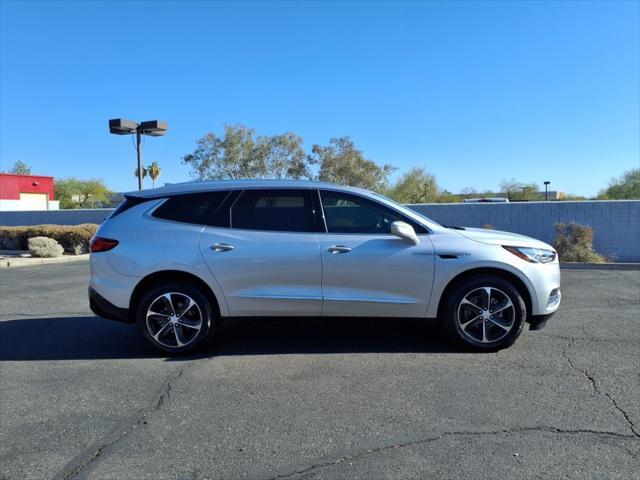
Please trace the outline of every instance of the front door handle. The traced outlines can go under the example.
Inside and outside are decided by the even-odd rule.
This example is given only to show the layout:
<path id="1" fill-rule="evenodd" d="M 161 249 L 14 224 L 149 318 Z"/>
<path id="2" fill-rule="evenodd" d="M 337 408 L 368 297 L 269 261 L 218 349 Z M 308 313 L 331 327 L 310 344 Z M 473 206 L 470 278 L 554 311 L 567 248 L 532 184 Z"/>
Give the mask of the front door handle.
<path id="1" fill-rule="evenodd" d="M 211 249 L 215 252 L 221 252 L 230 251 L 234 249 L 235 248 L 231 245 L 224 243 L 218 243 L 211 245 Z"/>
<path id="2" fill-rule="evenodd" d="M 336 254 L 340 254 L 347 253 L 351 251 L 351 248 L 346 246 L 340 245 L 334 245 L 332 246 L 331 246 L 327 249 L 329 253 Z"/>

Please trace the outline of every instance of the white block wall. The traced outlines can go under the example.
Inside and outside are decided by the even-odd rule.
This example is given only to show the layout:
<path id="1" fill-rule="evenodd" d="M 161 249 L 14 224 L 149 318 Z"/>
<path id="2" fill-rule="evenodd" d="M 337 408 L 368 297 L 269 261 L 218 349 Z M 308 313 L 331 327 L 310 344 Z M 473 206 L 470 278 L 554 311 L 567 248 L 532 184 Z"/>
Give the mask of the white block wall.
<path id="1" fill-rule="evenodd" d="M 503 203 L 497 204 L 432 204 L 410 205 L 408 206 L 444 225 L 479 227 L 490 225 L 495 229 L 503 230 L 530 236 L 552 244 L 554 240 L 554 224 L 574 222 L 592 227 L 594 231 L 594 246 L 598 252 L 612 257 L 621 262 L 640 262 L 640 200 L 619 200 L 621 201 L 541 202 Z M 101 223 L 111 213 L 112 209 L 87 209 L 85 210 L 73 210 L 14 212 L 0 212 L 0 225 L 20 225 Z"/>
<path id="2" fill-rule="evenodd" d="M 594 232 L 594 247 L 598 252 L 611 257 L 620 262 L 640 262 L 640 200 L 619 200 L 617 201 L 579 201 L 498 203 L 494 204 L 485 203 L 463 204 L 431 204 L 409 205 L 413 209 L 444 225 L 478 227 L 490 225 L 495 229 L 513 232 L 533 237 L 553 245 L 555 224 L 573 222 L 591 227 Z"/>

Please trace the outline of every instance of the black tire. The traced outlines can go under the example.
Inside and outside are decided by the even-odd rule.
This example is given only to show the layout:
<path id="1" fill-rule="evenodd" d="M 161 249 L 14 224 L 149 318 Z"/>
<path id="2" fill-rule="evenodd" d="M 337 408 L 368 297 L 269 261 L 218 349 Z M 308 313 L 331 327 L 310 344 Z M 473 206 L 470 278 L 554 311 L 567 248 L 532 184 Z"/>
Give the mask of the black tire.
<path id="1" fill-rule="evenodd" d="M 198 287 L 187 284 L 168 284 L 153 286 L 148 292 L 143 295 L 136 308 L 136 321 L 146 340 L 156 349 L 164 353 L 175 354 L 181 354 L 194 351 L 197 347 L 210 342 L 215 330 L 215 315 L 207 297 Z M 148 319 L 147 313 L 153 304 L 153 312 L 160 312 L 161 315 L 150 314 Z M 160 298 L 169 294 L 170 301 Z M 187 308 L 190 303 L 188 298 L 194 302 L 191 307 Z M 195 329 L 199 324 L 200 330 Z M 159 335 L 154 338 L 154 333 Z M 172 321 L 178 322 L 172 325 Z"/>
<path id="2" fill-rule="evenodd" d="M 526 308 L 524 300 L 513 284 L 502 278 L 492 275 L 479 275 L 461 282 L 450 291 L 446 299 L 443 311 L 442 322 L 449 337 L 458 344 L 477 351 L 494 351 L 509 347 L 514 343 L 521 333 L 526 320 Z M 487 305 L 487 298 L 493 303 Z M 511 306 L 506 306 L 510 300 Z M 483 316 L 478 320 L 479 315 Z"/>

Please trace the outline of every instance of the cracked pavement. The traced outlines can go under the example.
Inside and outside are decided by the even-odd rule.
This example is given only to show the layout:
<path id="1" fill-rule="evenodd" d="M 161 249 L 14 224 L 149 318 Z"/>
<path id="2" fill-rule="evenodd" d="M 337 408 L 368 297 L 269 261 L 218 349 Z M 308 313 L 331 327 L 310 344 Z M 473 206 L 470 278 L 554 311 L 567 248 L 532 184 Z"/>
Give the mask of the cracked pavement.
<path id="1" fill-rule="evenodd" d="M 150 351 L 133 327 L 95 318 L 89 311 L 86 298 L 88 264 L 65 264 L 4 270 L 0 282 L 0 479 L 218 479 L 525 478 L 637 478 L 640 466 L 640 271 L 563 270 L 563 303 L 559 312 L 540 333 L 526 331 L 513 348 L 492 354 L 465 353 L 448 346 L 437 326 L 411 321 L 298 322 L 280 320 L 222 328 L 213 348 L 196 356 L 169 360 Z"/>

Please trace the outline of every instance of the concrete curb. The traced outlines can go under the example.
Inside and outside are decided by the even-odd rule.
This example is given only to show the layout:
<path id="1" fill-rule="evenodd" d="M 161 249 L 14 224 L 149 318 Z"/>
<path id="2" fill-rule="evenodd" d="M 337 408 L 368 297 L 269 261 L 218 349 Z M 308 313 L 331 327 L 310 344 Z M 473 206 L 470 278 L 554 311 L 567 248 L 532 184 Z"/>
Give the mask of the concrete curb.
<path id="1" fill-rule="evenodd" d="M 63 263 L 74 262 L 88 261 L 89 257 L 89 254 L 85 254 L 81 255 L 71 255 L 54 258 L 15 257 L 8 257 L 10 256 L 0 257 L 0 269 L 9 268 L 14 268 L 34 266 Z"/>
<path id="2" fill-rule="evenodd" d="M 609 270 L 640 270 L 640 263 L 588 263 L 566 262 L 560 262 L 560 269 L 586 269 Z"/>

